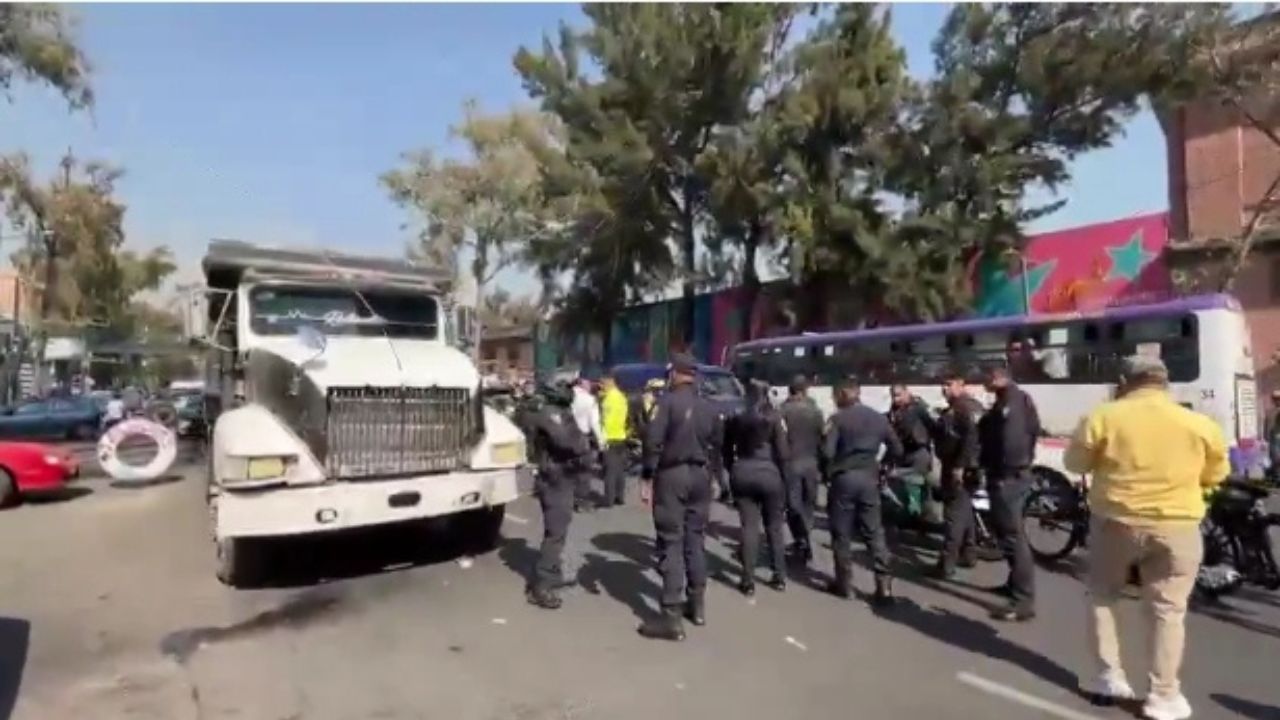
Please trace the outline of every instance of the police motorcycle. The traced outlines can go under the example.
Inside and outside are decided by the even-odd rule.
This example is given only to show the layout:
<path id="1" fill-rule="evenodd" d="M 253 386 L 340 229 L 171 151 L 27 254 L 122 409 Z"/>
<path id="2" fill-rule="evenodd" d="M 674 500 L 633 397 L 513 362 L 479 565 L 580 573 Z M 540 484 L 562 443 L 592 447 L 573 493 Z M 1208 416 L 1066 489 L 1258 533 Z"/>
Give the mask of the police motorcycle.
<path id="1" fill-rule="evenodd" d="M 942 501 L 940 484 L 907 468 L 892 467 L 888 464 L 881 464 L 881 503 L 883 523 L 891 538 L 905 533 L 941 535 L 944 531 L 941 508 Z M 974 513 L 975 555 L 977 559 L 988 562 L 1000 561 L 1002 557 L 993 529 L 992 510 L 990 498 L 985 488 L 985 483 L 979 479 L 976 487 L 970 494 Z"/>

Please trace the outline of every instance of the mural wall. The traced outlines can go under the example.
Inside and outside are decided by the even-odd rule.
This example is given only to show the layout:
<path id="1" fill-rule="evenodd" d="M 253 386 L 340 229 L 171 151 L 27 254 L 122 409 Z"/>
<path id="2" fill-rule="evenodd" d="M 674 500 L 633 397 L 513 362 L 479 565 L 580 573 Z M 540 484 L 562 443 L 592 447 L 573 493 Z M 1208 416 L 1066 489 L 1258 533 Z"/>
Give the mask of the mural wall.
<path id="1" fill-rule="evenodd" d="M 1031 313 L 1051 313 L 1090 310 L 1113 305 L 1153 302 L 1169 298 L 1172 293 L 1172 280 L 1163 254 L 1169 238 L 1168 213 L 1159 213 L 1037 235 L 1030 238 L 1026 250 L 1026 281 L 1017 257 L 985 259 L 977 264 L 975 314 L 982 316 L 1019 315 L 1027 310 L 1024 295 L 1029 296 Z"/>
<path id="2" fill-rule="evenodd" d="M 1027 310 L 1026 296 L 1032 313 L 1068 312 L 1167 299 L 1172 293 L 1172 281 L 1163 255 L 1169 238 L 1167 213 L 1158 213 L 1032 236 L 1026 249 L 1026 279 L 1016 254 L 1006 258 L 982 258 L 974 265 L 975 315 L 990 316 L 1020 314 Z M 745 318 L 740 287 L 698 296 L 695 300 L 693 347 L 687 349 L 704 362 L 721 364 L 729 348 L 746 337 L 749 322 L 753 337 L 759 338 L 827 328 L 798 326 L 797 292 L 787 281 L 766 284 L 760 291 L 752 317 Z M 645 361 L 666 361 L 674 350 L 684 349 L 680 299 L 629 307 L 614 322 L 607 361 L 611 364 Z M 600 337 L 559 337 L 544 325 L 537 334 L 536 366 L 541 373 L 569 367 L 593 373 L 602 370 L 607 358 Z"/>

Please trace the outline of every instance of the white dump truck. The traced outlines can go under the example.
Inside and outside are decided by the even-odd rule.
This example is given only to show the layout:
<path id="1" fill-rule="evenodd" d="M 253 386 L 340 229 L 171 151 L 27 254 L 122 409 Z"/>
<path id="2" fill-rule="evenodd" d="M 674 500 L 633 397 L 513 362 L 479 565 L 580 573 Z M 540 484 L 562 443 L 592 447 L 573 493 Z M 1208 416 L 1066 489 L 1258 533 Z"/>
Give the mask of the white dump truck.
<path id="1" fill-rule="evenodd" d="M 523 435 L 511 421 L 482 403 L 480 374 L 466 349 L 473 341 L 473 310 L 454 304 L 452 277 L 405 261 L 262 247 L 235 241 L 213 241 L 203 262 L 206 283 L 195 332 L 207 347 L 207 416 L 212 428 L 209 445 L 209 505 L 216 544 L 218 578 L 231 585 L 253 583 L 264 570 L 254 541 L 446 516 L 471 548 L 491 547 L 498 538 L 505 504 L 515 500 L 526 461 Z"/>

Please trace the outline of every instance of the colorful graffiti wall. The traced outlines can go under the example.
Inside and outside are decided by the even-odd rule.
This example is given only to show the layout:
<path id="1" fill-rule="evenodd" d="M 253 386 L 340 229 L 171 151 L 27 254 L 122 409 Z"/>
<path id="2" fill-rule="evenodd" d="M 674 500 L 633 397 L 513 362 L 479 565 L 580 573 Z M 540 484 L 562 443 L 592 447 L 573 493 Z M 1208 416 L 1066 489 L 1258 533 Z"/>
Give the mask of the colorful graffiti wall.
<path id="1" fill-rule="evenodd" d="M 1168 213 L 1160 213 L 1032 236 L 1024 253 L 1026 276 L 1024 283 L 1022 262 L 1015 254 L 1005 258 L 985 258 L 974 264 L 975 315 L 986 316 L 1021 314 L 1029 308 L 1032 313 L 1067 312 L 1166 299 L 1172 294 L 1172 282 L 1163 254 L 1168 242 Z M 700 295 L 695 300 L 692 348 L 685 348 L 680 299 L 634 306 L 623 312 L 613 323 L 607 362 L 665 361 L 673 350 L 687 349 L 704 362 L 721 363 L 729 348 L 747 336 L 748 321 L 756 338 L 827 328 L 799 327 L 796 303 L 800 294 L 787 282 L 767 283 L 760 291 L 751 319 L 744 317 L 741 287 Z M 569 367 L 597 373 L 607 361 L 600 337 L 560 336 L 544 326 L 539 328 L 535 358 L 538 371 L 546 372 Z"/>
<path id="2" fill-rule="evenodd" d="M 975 314 L 982 316 L 1019 315 L 1027 310 L 1026 296 L 1032 313 L 1053 313 L 1096 309 L 1107 306 L 1159 301 L 1172 296 L 1172 280 L 1163 254 L 1169 238 L 1167 213 L 1157 213 L 1037 235 L 1030 238 L 1025 253 L 1025 280 L 1018 257 L 984 259 L 977 267 Z"/>

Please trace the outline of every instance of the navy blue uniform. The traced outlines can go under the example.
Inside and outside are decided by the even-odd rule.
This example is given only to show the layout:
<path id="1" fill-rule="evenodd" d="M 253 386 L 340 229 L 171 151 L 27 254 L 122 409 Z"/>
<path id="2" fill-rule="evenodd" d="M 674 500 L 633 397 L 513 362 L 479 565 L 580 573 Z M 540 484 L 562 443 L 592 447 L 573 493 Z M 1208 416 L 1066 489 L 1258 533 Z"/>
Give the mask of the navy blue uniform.
<path id="1" fill-rule="evenodd" d="M 914 399 L 905 406 L 895 406 L 890 409 L 888 416 L 891 425 L 902 446 L 902 453 L 892 459 L 898 467 L 908 469 L 921 475 L 928 474 L 932 466 L 931 449 L 931 429 L 933 422 L 926 407 L 918 400 Z"/>
<path id="2" fill-rule="evenodd" d="M 878 468 L 878 457 L 882 446 L 892 458 L 902 454 L 901 444 L 885 416 L 857 402 L 838 410 L 831 418 L 824 447 L 831 485 L 828 501 L 828 510 L 835 562 L 835 582 L 837 591 L 847 595 L 851 579 L 852 561 L 850 543 L 855 525 L 872 554 L 874 572 L 878 578 L 887 577 L 890 570 L 890 556 L 882 524 Z"/>
<path id="3" fill-rule="evenodd" d="M 550 591 L 564 582 L 561 564 L 563 551 L 573 511 L 576 480 L 583 471 L 589 455 L 589 444 L 578 428 L 569 409 L 561 406 L 547 404 L 527 417 L 529 436 L 537 462 L 538 476 L 535 488 L 543 516 L 544 532 L 530 587 Z"/>
<path id="4" fill-rule="evenodd" d="M 980 449 L 977 424 L 982 412 L 981 404 L 966 395 L 953 400 L 938 420 L 935 446 L 941 467 L 941 485 L 944 508 L 944 545 L 939 564 L 944 574 L 950 574 L 962 556 L 970 564 L 976 537 L 976 528 L 971 494 L 978 484 L 978 461 Z"/>
<path id="5" fill-rule="evenodd" d="M 818 486 L 821 475 L 821 459 L 824 425 L 821 413 L 810 398 L 802 396 L 793 396 L 783 403 L 781 413 L 786 429 L 789 460 L 783 477 L 787 484 L 788 523 L 793 539 L 803 551 L 808 552 L 818 499 Z"/>
<path id="6" fill-rule="evenodd" d="M 678 608 L 688 597 L 701 597 L 707 582 L 705 550 L 705 534 L 712 492 L 712 474 L 719 471 L 722 433 L 722 423 L 718 412 L 710 403 L 697 395 L 692 384 L 681 384 L 660 398 L 653 419 L 647 424 L 644 445 L 644 477 L 653 479 L 653 511 L 659 567 L 663 584 L 661 603 L 666 608 Z"/>
<path id="7" fill-rule="evenodd" d="M 1009 589 L 1015 608 L 1028 611 L 1034 607 L 1034 562 L 1021 520 L 1032 482 L 1030 470 L 1033 463 L 1037 439 L 1042 432 L 1037 410 L 1031 397 L 1015 385 L 1011 384 L 996 394 L 994 405 L 981 417 L 978 428 L 981 447 L 981 464 L 987 480 L 988 492 L 992 500 L 992 520 L 1002 553 L 1010 565 Z"/>
<path id="8" fill-rule="evenodd" d="M 724 443 L 724 464 L 730 475 L 733 494 L 739 510 L 742 535 L 740 558 L 742 569 L 742 590 L 749 593 L 754 585 L 754 569 L 758 555 L 761 526 L 763 521 L 770 551 L 770 565 L 774 575 L 773 584 L 779 588 L 785 576 L 785 548 L 783 542 L 783 529 L 785 506 L 785 488 L 782 474 L 788 460 L 787 433 L 780 416 L 770 409 L 763 410 L 752 408 L 730 419 L 726 424 Z"/>

